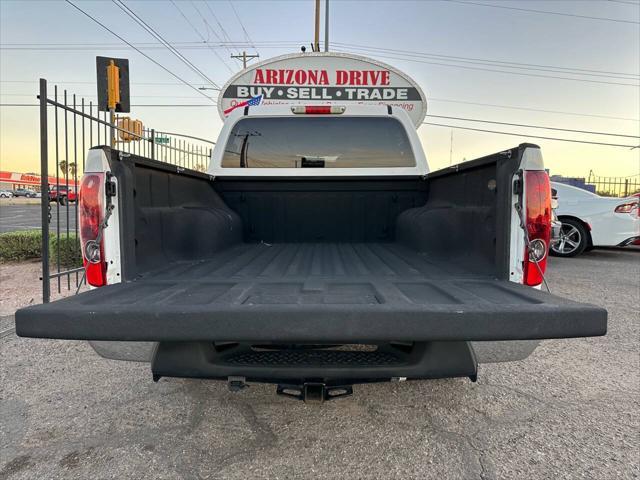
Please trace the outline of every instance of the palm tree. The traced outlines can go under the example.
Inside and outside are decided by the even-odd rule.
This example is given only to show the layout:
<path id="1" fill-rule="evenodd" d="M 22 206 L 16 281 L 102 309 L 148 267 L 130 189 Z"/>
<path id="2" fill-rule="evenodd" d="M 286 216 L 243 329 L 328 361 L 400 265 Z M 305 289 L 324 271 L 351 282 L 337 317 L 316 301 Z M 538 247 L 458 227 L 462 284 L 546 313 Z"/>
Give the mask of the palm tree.
<path id="1" fill-rule="evenodd" d="M 65 160 L 60 160 L 58 166 L 64 177 L 67 172 L 68 172 L 69 165 L 67 161 Z"/>
<path id="2" fill-rule="evenodd" d="M 77 170 L 77 166 L 76 162 L 71 162 L 68 164 L 69 176 L 71 177 L 75 177 L 76 175 Z"/>

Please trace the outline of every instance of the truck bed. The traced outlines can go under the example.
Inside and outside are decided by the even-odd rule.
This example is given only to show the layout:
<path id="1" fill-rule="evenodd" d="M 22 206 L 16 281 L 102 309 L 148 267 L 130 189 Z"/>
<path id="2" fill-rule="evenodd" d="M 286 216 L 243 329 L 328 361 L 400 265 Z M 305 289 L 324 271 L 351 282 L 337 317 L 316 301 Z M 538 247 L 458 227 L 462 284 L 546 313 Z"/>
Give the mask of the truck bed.
<path id="1" fill-rule="evenodd" d="M 606 310 L 594 306 L 576 303 L 527 287 L 473 272 L 466 258 L 446 258 L 421 253 L 398 243 L 262 243 L 239 243 L 222 250 L 206 260 L 174 262 L 124 283 L 108 286 L 54 303 L 30 307 L 16 312 L 18 334 L 24 336 L 73 339 L 179 341 L 200 340 L 228 341 L 331 342 L 540 339 L 604 334 L 606 330 Z"/>

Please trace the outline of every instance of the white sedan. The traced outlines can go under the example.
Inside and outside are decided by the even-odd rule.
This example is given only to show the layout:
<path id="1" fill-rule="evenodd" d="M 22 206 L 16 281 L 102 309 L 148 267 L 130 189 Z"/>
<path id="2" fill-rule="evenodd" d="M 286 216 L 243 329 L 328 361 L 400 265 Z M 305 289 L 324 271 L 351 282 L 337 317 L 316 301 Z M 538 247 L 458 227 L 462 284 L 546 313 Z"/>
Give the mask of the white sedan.
<path id="1" fill-rule="evenodd" d="M 560 236 L 551 246 L 551 253 L 556 256 L 569 257 L 575 256 L 587 249 L 599 246 L 625 246 L 633 244 L 640 244 L 640 237 L 639 194 L 624 198 L 610 197 L 603 197 L 579 188 L 556 182 L 551 182 L 551 188 L 557 192 L 558 206 L 555 213 L 562 224 Z"/>

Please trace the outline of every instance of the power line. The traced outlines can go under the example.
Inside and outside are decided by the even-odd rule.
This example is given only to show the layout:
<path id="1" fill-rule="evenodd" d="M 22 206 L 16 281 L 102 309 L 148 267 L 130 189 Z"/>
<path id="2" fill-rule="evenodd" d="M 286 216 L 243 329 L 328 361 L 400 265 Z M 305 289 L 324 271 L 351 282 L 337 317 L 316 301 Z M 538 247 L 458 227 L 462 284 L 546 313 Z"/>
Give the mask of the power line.
<path id="1" fill-rule="evenodd" d="M 70 5 L 106 30 L 119 39 L 130 46 L 135 50 L 153 63 L 161 68 L 184 84 L 188 86 L 205 98 L 209 99 L 210 97 L 203 93 L 195 87 L 177 75 L 160 63 L 144 53 L 137 48 L 132 44 L 109 28 L 94 17 L 76 5 L 70 0 L 64 0 Z"/>
<path id="2" fill-rule="evenodd" d="M 630 138 L 640 138 L 640 136 L 636 135 L 619 134 L 608 132 L 593 131 L 573 129 L 527 124 L 496 121 L 478 119 L 462 117 L 440 115 L 430 114 L 426 114 L 427 117 L 473 122 L 494 124 L 499 125 L 514 126 L 541 129 L 587 134 L 608 136 Z M 135 95 L 136 98 L 178 98 L 191 99 L 200 97 L 164 95 Z M 27 97 L 33 97 L 33 94 L 10 94 L 1 93 L 0 96 Z M 92 94 L 81 94 L 85 99 Z M 188 106 L 186 105 L 178 105 L 168 104 L 165 106 Z M 213 101 L 215 99 L 208 97 Z M 198 105 L 189 105 L 193 107 Z"/>
<path id="3" fill-rule="evenodd" d="M 204 36 L 200 33 L 183 12 L 180 8 L 175 2 L 174 0 L 170 0 L 173 5 L 179 12 L 184 19 L 191 27 L 194 31 L 206 44 L 207 42 Z M 224 60 L 216 51 L 211 48 L 208 49 L 213 52 L 216 57 L 223 63 L 230 73 L 233 73 L 232 69 L 227 64 Z"/>
<path id="4" fill-rule="evenodd" d="M 427 114 L 427 117 L 448 119 L 453 120 L 466 121 L 502 125 L 551 130 L 594 135 L 600 135 L 638 139 L 640 136 L 635 135 L 619 134 L 608 132 L 591 131 L 554 127 L 526 124 L 514 123 L 459 117 Z M 139 104 L 131 106 L 141 106 L 186 107 L 211 107 L 216 105 L 204 104 Z M 5 106 L 36 106 L 39 104 L 1 104 Z M 166 96 L 156 96 L 162 98 L 170 98 Z M 145 96 L 139 97 L 154 97 L 154 96 Z M 184 98 L 193 98 L 191 97 L 181 97 Z"/>
<path id="5" fill-rule="evenodd" d="M 258 49 L 256 48 L 247 31 L 231 0 L 228 0 L 229 4 L 233 10 L 234 14 L 238 21 L 243 31 L 246 38 L 257 53 L 259 53 Z"/>
<path id="6" fill-rule="evenodd" d="M 431 102 L 434 101 L 439 102 L 456 103 L 470 105 L 485 106 L 497 108 L 512 109 L 537 112 L 558 114 L 576 116 L 602 118 L 627 121 L 640 122 L 640 119 L 624 117 L 609 116 L 605 115 L 592 114 L 573 112 L 550 110 L 539 109 L 527 107 L 503 105 L 498 104 L 484 103 L 438 98 L 428 98 L 427 100 Z"/>
<path id="7" fill-rule="evenodd" d="M 604 132 L 580 130 L 535 125 L 504 122 L 458 117 L 426 114 L 427 117 L 438 118 L 474 122 L 494 124 L 499 125 L 514 126 L 549 130 L 598 135 L 639 139 L 640 136 L 636 135 L 617 134 L 608 132 Z"/>
<path id="8" fill-rule="evenodd" d="M 184 83 L 176 82 L 130 82 L 130 85 L 160 86 L 184 86 Z M 97 83 L 94 81 L 50 81 L 50 83 L 57 84 L 67 84 L 90 85 L 94 85 Z M 38 81 L 26 80 L 0 80 L 0 83 L 6 83 L 29 84 L 35 84 L 39 83 Z M 221 90 L 212 87 L 210 88 L 207 89 L 216 90 Z"/>
<path id="9" fill-rule="evenodd" d="M 412 57 L 478 65 L 482 65 L 514 69 L 539 71 L 583 76 L 600 77 L 625 80 L 640 79 L 640 75 L 632 73 L 585 69 L 581 68 L 539 64 L 456 56 L 424 52 L 406 51 L 382 48 L 375 48 L 354 44 L 335 42 L 336 45 L 351 49 L 360 50 L 367 52 L 380 52 L 407 57 Z M 28 51 L 37 50 L 47 51 L 74 50 L 90 51 L 100 48 L 121 49 L 126 47 L 122 45 L 101 43 L 85 44 L 6 44 L 0 45 L 0 50 Z M 256 43 L 232 42 L 212 42 L 204 40 L 200 42 L 173 42 L 172 45 L 178 50 L 194 50 L 223 48 L 230 52 L 229 45 L 241 46 L 243 45 L 256 47 Z M 296 46 L 303 42 L 283 42 L 260 42 L 261 48 L 284 48 Z M 136 44 L 140 49 L 160 49 L 167 47 L 161 43 L 141 43 Z M 478 69 L 488 71 L 495 71 L 499 73 L 512 73 L 507 71 L 499 70 Z M 559 78 L 568 80 L 587 81 L 587 80 L 564 77 Z M 445 64 L 453 67 L 458 65 Z M 388 58 L 398 58 L 392 56 Z"/>
<path id="10" fill-rule="evenodd" d="M 488 4 L 463 0 L 443 0 L 449 2 L 462 4 L 504 9 L 520 11 L 532 13 L 544 14 L 562 16 L 573 17 L 594 20 L 634 24 L 640 24 L 640 22 L 628 20 L 607 18 L 608 17 L 602 17 L 588 16 L 576 14 L 572 14 L 561 12 L 556 12 L 543 10 L 527 9 L 524 8 L 499 5 Z"/>
<path id="11" fill-rule="evenodd" d="M 219 88 L 219 85 L 210 78 L 176 49 L 171 43 L 167 41 L 152 27 L 148 24 L 120 0 L 112 0 L 119 8 L 154 37 L 165 45 L 168 50 L 172 53 L 192 70 L 212 85 Z"/>
<path id="12" fill-rule="evenodd" d="M 207 20 L 204 14 L 200 10 L 195 2 L 192 0 L 190 2 L 192 6 L 196 11 L 204 23 L 206 31 L 209 35 L 209 32 L 213 33 L 219 41 L 224 42 L 225 38 L 224 33 L 222 35 L 219 35 Z M 232 53 L 231 49 L 225 45 L 224 47 L 230 55 Z M 209 10 L 212 11 L 210 7 L 206 4 Z"/>
<path id="13" fill-rule="evenodd" d="M 532 135 L 520 133 L 499 131 L 451 125 L 428 122 L 423 122 L 424 125 L 434 126 L 457 129 L 512 136 L 517 136 L 527 138 L 534 138 L 555 141 L 606 146 L 627 148 L 634 149 L 640 147 L 635 145 L 618 144 L 561 138 Z M 212 105 L 187 105 L 155 104 L 142 104 L 138 105 L 131 105 L 138 107 L 206 107 L 210 108 Z M 2 103 L 0 106 L 5 107 L 38 107 L 40 104 L 6 104 Z"/>
<path id="14" fill-rule="evenodd" d="M 367 51 L 380 51 L 387 52 L 391 54 L 401 54 L 407 56 L 415 56 L 421 58 L 430 58 L 443 59 L 468 63 L 474 63 L 485 65 L 532 70 L 549 71 L 559 73 L 567 73 L 579 75 L 602 76 L 613 78 L 628 79 L 628 77 L 640 78 L 640 74 L 587 69 L 571 67 L 565 67 L 553 65 L 537 64 L 487 59 L 481 58 L 456 56 L 426 52 L 411 51 L 378 47 L 345 43 L 334 42 L 335 45 Z"/>
<path id="15" fill-rule="evenodd" d="M 463 65 L 459 65 L 426 61 L 414 58 L 401 57 L 390 55 L 375 53 L 374 56 L 418 63 L 442 66 L 446 67 L 457 68 L 472 70 L 486 71 L 514 75 L 529 77 L 546 78 L 565 80 L 599 84 L 603 84 L 627 86 L 638 88 L 638 85 L 628 83 L 614 82 L 599 80 L 584 79 L 531 73 L 526 73 L 493 69 Z M 335 50 L 346 53 L 347 51 L 340 49 Z"/>
<path id="16" fill-rule="evenodd" d="M 112 0 L 115 4 L 139 25 L 143 27 L 144 29 L 158 40 L 172 53 L 179 59 L 195 72 L 212 85 L 219 88 L 216 82 L 215 82 L 194 64 L 183 55 L 169 42 L 152 27 L 148 24 L 132 10 L 127 6 L 126 6 L 122 0 Z"/>
<path id="17" fill-rule="evenodd" d="M 390 55 L 380 55 L 401 60 L 411 60 L 397 56 L 440 60 L 445 61 L 514 69 L 540 71 L 585 76 L 590 76 L 628 80 L 640 79 L 640 75 L 631 73 L 558 66 L 554 65 L 537 64 L 469 57 L 456 56 L 426 52 L 406 51 L 379 47 L 375 48 L 362 45 L 335 42 L 336 45 L 351 49 L 360 50 L 368 52 L 382 52 Z M 91 44 L 6 44 L 0 45 L 0 50 L 17 50 L 21 51 L 36 50 L 54 51 L 59 50 L 93 50 L 97 48 L 127 48 L 118 44 L 95 43 Z M 244 42 L 211 42 L 205 40 L 201 42 L 173 42 L 172 46 L 180 46 L 175 50 L 224 48 L 230 52 L 229 45 L 242 46 Z M 278 42 L 260 42 L 261 48 L 283 48 L 299 45 L 302 41 L 294 42 L 276 41 Z M 156 49 L 167 48 L 163 43 L 137 43 L 138 47 L 144 49 Z M 548 76 L 550 78 L 581 81 L 589 81 L 588 79 Z M 522 75 L 521 73 L 498 70 L 475 68 L 479 70 L 494 71 L 500 73 L 513 73 Z M 462 67 L 457 65 L 428 62 L 418 62 L 454 67 Z M 245 45 L 255 47 L 256 43 L 246 43 Z M 636 86 L 636 85 L 613 82 L 613 84 L 628 85 Z"/>
<path id="18" fill-rule="evenodd" d="M 124 45 L 112 46 L 83 46 L 83 45 L 64 47 L 52 47 L 48 46 L 32 47 L 16 47 L 4 45 L 0 46 L 0 51 L 31 52 L 49 52 L 86 51 L 104 50 L 107 49 L 112 51 L 125 50 L 130 50 L 130 48 Z M 199 45 L 188 45 L 176 47 L 177 51 L 222 49 L 229 50 L 228 43 L 216 43 L 208 42 L 205 44 L 199 41 Z M 259 44 L 261 49 L 269 49 L 273 50 L 278 49 L 297 49 L 304 41 L 283 45 L 272 44 L 262 45 Z M 149 46 L 142 46 L 141 49 L 146 50 L 162 50 L 166 47 L 155 45 Z M 241 48 L 253 48 L 252 45 L 246 42 L 233 42 Z"/>
<path id="19" fill-rule="evenodd" d="M 634 149 L 639 147 L 635 145 L 617 144 L 591 141 L 542 136 L 511 132 L 500 131 L 467 127 L 429 122 L 423 122 L 423 125 L 435 126 L 449 128 L 473 131 L 503 135 L 550 140 L 553 141 L 559 141 L 575 143 L 596 145 L 629 148 Z M 140 107 L 169 107 L 173 108 L 178 107 L 211 107 L 211 105 L 196 105 L 174 104 L 139 104 L 131 106 Z M 11 104 L 1 103 L 0 106 L 5 107 L 38 107 L 40 104 Z"/>
<path id="20" fill-rule="evenodd" d="M 217 104 L 132 104 L 129 106 L 136 107 L 168 107 L 172 108 L 181 107 L 204 107 L 209 108 L 217 106 Z M 39 107 L 41 104 L 17 103 L 0 103 L 0 107 Z M 50 105 L 48 106 L 52 107 L 55 105 Z"/>
<path id="21" fill-rule="evenodd" d="M 188 99 L 201 98 L 193 96 L 169 95 L 137 95 L 136 93 L 135 98 L 167 98 L 178 99 L 176 98 Z M 33 93 L 29 94 L 4 93 L 0 93 L 0 97 L 8 96 L 13 97 L 29 97 L 33 98 L 35 96 Z M 81 93 L 75 92 L 78 96 L 86 98 L 90 97 L 95 98 L 96 96 L 95 94 L 87 93 Z M 211 97 L 206 97 L 212 100 L 216 100 Z"/>
<path id="22" fill-rule="evenodd" d="M 428 97 L 428 102 L 435 102 L 454 103 L 466 105 L 482 106 L 486 107 L 515 110 L 529 111 L 562 115 L 584 117 L 600 118 L 625 121 L 640 122 L 640 119 L 634 118 L 613 116 L 609 115 L 593 114 L 581 112 L 562 111 L 534 108 L 523 106 L 508 105 L 487 103 L 432 97 Z M 160 86 L 184 86 L 184 83 L 176 82 L 132 82 L 131 85 Z M 60 80 L 49 82 L 55 84 L 65 84 L 72 85 L 76 84 L 89 85 L 95 85 L 95 81 L 64 81 Z M 37 84 L 37 81 L 25 80 L 0 80 L 0 83 L 33 84 Z M 173 95 L 172 98 L 180 98 Z M 13 95 L 11 94 L 2 94 L 5 95 Z"/>
<path id="23" fill-rule="evenodd" d="M 613 3 L 625 4 L 632 5 L 638 7 L 640 7 L 640 3 L 632 1 L 624 0 L 606 0 Z"/>
<path id="24" fill-rule="evenodd" d="M 209 11 L 216 22 L 221 31 L 223 36 L 227 41 L 231 42 L 231 39 L 222 24 L 219 20 L 213 9 L 211 7 L 208 1 L 205 0 L 204 4 Z"/>
<path id="25" fill-rule="evenodd" d="M 451 125 L 428 122 L 423 122 L 424 125 L 443 127 L 489 133 L 530 138 L 542 139 L 556 141 L 561 141 L 575 143 L 598 145 L 606 146 L 630 148 L 638 148 L 634 145 L 630 145 L 607 143 L 582 140 L 568 139 L 562 138 L 531 135 L 519 133 L 498 131 Z"/>
<path id="26" fill-rule="evenodd" d="M 454 62 L 466 64 L 479 65 L 529 71 L 536 71 L 565 74 L 626 80 L 640 80 L 640 75 L 628 74 L 592 73 L 588 73 L 581 71 L 570 70 L 563 67 L 541 68 L 534 66 L 524 66 L 528 64 L 522 64 L 506 62 L 487 60 L 476 61 L 472 60 L 464 60 L 463 57 L 457 57 L 444 55 L 428 54 L 413 54 L 396 50 L 397 51 L 385 51 L 385 49 L 372 49 L 367 47 L 358 49 L 365 52 L 370 52 L 383 51 L 383 53 L 391 53 L 405 57 L 416 58 L 423 58 L 435 60 Z M 568 77 L 561 77 L 567 79 L 581 80 L 583 79 Z M 353 49 L 358 47 L 348 47 Z"/>
<path id="27" fill-rule="evenodd" d="M 427 102 L 435 102 L 454 103 L 461 104 L 515 110 L 529 111 L 562 115 L 584 117 L 600 118 L 625 121 L 640 122 L 640 119 L 607 115 L 593 114 L 581 112 L 561 111 L 534 108 L 523 106 L 508 105 L 467 101 L 433 97 L 429 97 Z M 133 85 L 170 86 L 183 86 L 185 83 L 173 82 L 132 82 Z M 95 81 L 52 81 L 49 83 L 58 84 L 71 84 L 95 85 Z M 39 82 L 28 80 L 0 80 L 0 83 L 36 84 Z M 166 96 L 173 98 L 190 98 L 188 97 Z M 7 96 L 17 96 L 17 94 L 1 94 Z M 23 94 L 30 97 L 33 94 Z"/>
<path id="28" fill-rule="evenodd" d="M 264 48 L 271 46 L 298 46 L 306 40 L 299 40 L 295 41 L 289 40 L 272 40 L 249 43 L 248 41 L 234 41 L 228 40 L 215 42 L 207 41 L 205 46 L 202 41 L 173 41 L 172 45 L 179 45 L 183 48 L 190 47 L 207 48 L 207 46 L 224 48 L 231 47 L 249 47 L 253 45 L 258 45 Z M 55 43 L 51 42 L 43 43 L 13 43 L 3 42 L 0 48 L 8 50 L 21 47 L 38 49 L 40 47 L 52 47 L 49 49 L 63 49 L 67 47 L 76 47 L 80 46 L 90 48 L 96 47 L 101 48 L 121 47 L 122 45 L 118 43 L 94 42 L 77 42 Z M 157 42 L 136 42 L 136 46 L 140 48 L 150 48 L 154 47 L 161 48 L 165 48 L 163 43 Z"/>

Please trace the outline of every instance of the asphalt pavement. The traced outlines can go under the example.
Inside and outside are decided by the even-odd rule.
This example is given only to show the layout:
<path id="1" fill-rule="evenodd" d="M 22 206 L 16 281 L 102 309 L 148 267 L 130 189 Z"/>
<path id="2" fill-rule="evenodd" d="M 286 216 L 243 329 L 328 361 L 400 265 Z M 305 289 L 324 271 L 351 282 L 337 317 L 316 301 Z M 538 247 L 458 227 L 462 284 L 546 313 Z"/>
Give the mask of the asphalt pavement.
<path id="1" fill-rule="evenodd" d="M 0 419 L 0 478 L 96 479 L 309 478 L 530 479 L 631 479 L 640 476 L 640 386 L 639 323 L 640 255 L 639 251 L 595 250 L 575 259 L 550 259 L 549 286 L 558 295 L 607 307 L 609 311 L 609 333 L 605 337 L 545 341 L 526 361 L 504 364 L 480 365 L 478 383 L 463 379 L 378 384 L 355 386 L 355 395 L 316 406 L 276 396 L 274 385 L 254 385 L 239 393 L 229 392 L 225 383 L 185 379 L 165 379 L 153 384 L 148 365 L 100 359 L 85 342 L 21 339 L 10 333 L 0 339 Z"/>
<path id="2" fill-rule="evenodd" d="M 0 233 L 24 230 L 40 230 L 41 226 L 41 210 L 39 202 L 38 204 L 24 204 L 12 205 L 0 204 Z M 60 225 L 60 231 L 66 233 L 67 223 L 69 226 L 69 231 L 74 233 L 76 222 L 76 204 L 74 203 L 64 206 L 54 203 L 50 203 L 50 231 L 56 231 L 57 225 Z"/>

